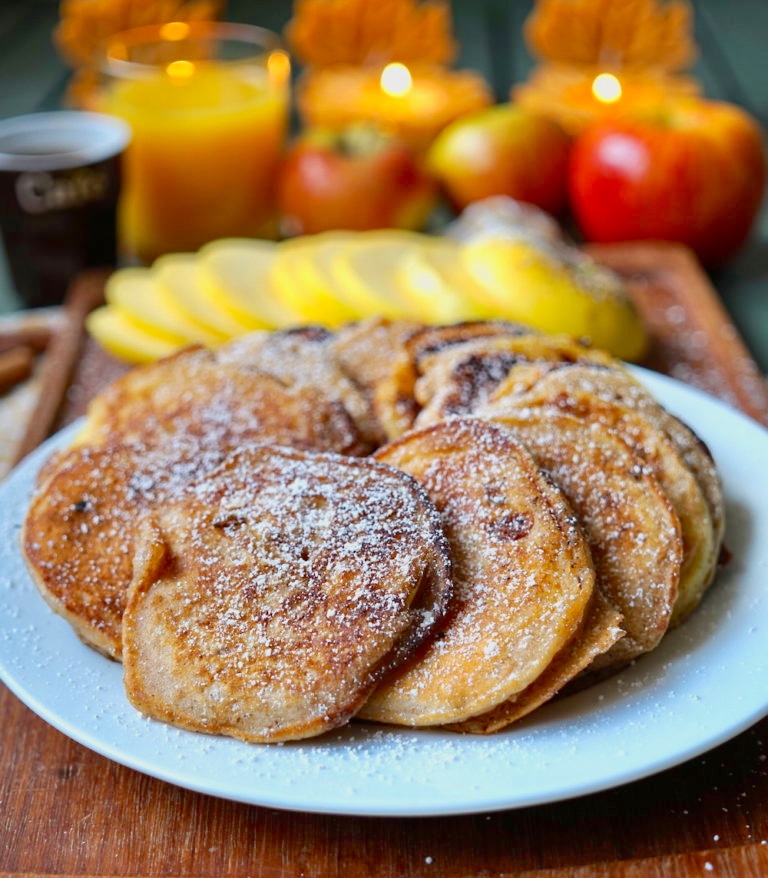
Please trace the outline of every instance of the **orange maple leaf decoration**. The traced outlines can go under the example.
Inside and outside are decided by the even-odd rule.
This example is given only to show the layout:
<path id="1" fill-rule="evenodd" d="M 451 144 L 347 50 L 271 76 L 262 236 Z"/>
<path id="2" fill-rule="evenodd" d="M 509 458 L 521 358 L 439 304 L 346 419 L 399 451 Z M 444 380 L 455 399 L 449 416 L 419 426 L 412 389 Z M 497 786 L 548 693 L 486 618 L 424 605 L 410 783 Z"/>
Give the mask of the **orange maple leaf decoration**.
<path id="1" fill-rule="evenodd" d="M 528 44 L 536 55 L 549 62 L 579 65 L 620 65 L 626 67 L 647 67 L 671 72 L 686 68 L 693 62 L 697 50 L 692 34 L 692 8 L 686 0 L 577 0 L 540 0 L 526 22 L 525 33 Z"/>
<path id="2" fill-rule="evenodd" d="M 449 3 L 442 0 L 376 0 L 296 0 L 293 17 L 285 31 L 285 38 L 294 56 L 306 67 L 321 68 L 337 65 L 355 65 L 398 62 L 445 65 L 453 61 L 457 53 L 457 47 L 452 35 L 452 23 Z"/>

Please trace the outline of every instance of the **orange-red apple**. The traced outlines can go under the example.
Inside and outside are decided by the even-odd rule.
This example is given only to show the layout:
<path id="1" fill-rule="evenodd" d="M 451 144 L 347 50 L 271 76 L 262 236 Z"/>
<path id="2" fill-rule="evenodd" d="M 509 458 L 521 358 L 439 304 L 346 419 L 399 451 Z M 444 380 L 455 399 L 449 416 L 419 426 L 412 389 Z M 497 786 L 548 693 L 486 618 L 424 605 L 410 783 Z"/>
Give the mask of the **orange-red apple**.
<path id="1" fill-rule="evenodd" d="M 567 163 L 571 140 L 556 122 L 507 102 L 459 118 L 441 132 L 431 146 L 427 159 L 427 168 L 442 185 L 449 199 L 457 209 L 462 209 L 472 202 L 496 195 L 504 195 L 533 204 L 554 215 L 562 213 L 566 200 Z"/>
<path id="2" fill-rule="evenodd" d="M 311 130 L 294 143 L 285 157 L 277 184 L 277 197 L 282 229 L 286 235 L 308 234 L 335 229 L 362 230 L 383 228 L 418 229 L 423 226 L 436 201 L 436 187 L 408 145 L 370 129 L 353 128 L 342 132 Z"/>
<path id="3" fill-rule="evenodd" d="M 652 115 L 620 117 L 594 124 L 579 135 L 572 151 L 569 178 L 570 205 L 579 227 L 586 240 L 604 242 L 650 239 L 679 242 L 690 246 L 708 268 L 721 265 L 731 258 L 747 239 L 759 208 L 765 183 L 766 165 L 761 131 L 755 120 L 739 108 L 728 104 L 700 99 L 669 104 Z"/>

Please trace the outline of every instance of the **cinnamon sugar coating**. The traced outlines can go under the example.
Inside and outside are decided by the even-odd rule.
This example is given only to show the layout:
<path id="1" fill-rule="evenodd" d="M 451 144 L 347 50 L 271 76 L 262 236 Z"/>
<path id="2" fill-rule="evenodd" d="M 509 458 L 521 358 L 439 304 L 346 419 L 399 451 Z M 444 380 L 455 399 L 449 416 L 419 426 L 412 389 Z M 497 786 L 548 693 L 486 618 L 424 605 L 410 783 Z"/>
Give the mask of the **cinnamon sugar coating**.
<path id="1" fill-rule="evenodd" d="M 713 583 L 724 532 L 723 493 L 715 463 L 703 443 L 616 360 L 573 339 L 545 336 L 499 321 L 431 327 L 374 318 L 330 332 L 319 327 L 250 335 L 212 351 L 194 347 L 122 376 L 95 399 L 73 448 L 57 451 L 42 468 L 21 534 L 24 557 L 43 597 L 91 647 L 125 663 L 127 696 L 145 714 L 187 728 L 266 743 L 315 736 L 357 717 L 398 724 L 437 726 L 471 734 L 499 731 L 569 688 L 587 684 L 654 649 L 671 625 L 683 622 Z"/>
<path id="2" fill-rule="evenodd" d="M 531 455 L 504 429 L 469 417 L 450 421 L 411 433 L 377 451 L 376 458 L 407 471 L 420 481 L 440 512 L 450 548 L 456 595 L 445 625 L 417 656 L 380 687 L 362 710 L 363 717 L 408 725 L 438 725 L 461 722 L 491 709 L 521 692 L 537 679 L 576 633 L 594 589 L 594 573 L 589 548 L 573 513 L 561 492 L 542 476 Z"/>
<path id="3" fill-rule="evenodd" d="M 123 622 L 123 654 L 126 690 L 131 703 L 147 715 L 198 731 L 229 735 L 253 742 L 290 740 L 316 735 L 345 723 L 360 707 L 381 675 L 405 659 L 437 624 L 447 608 L 451 590 L 444 537 L 434 508 L 415 482 L 404 473 L 377 462 L 268 446 L 253 446 L 228 457 L 222 465 L 179 498 L 154 509 L 140 527 L 134 572 Z"/>

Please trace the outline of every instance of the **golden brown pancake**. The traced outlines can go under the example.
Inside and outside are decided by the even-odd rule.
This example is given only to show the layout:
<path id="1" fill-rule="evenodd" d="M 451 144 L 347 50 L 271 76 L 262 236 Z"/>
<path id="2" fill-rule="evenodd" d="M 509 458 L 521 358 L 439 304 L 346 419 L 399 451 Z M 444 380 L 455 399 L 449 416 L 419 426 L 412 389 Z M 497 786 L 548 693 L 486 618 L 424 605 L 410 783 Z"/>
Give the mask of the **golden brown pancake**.
<path id="1" fill-rule="evenodd" d="M 192 730 L 233 736 L 251 742 L 283 741 L 316 735 L 345 723 L 359 708 L 381 675 L 407 657 L 435 626 L 446 610 L 451 590 L 445 540 L 436 511 L 418 484 L 409 476 L 379 462 L 256 445 L 234 455 L 182 497 L 154 509 L 143 525 L 123 623 L 123 650 L 126 690 L 133 705 L 147 715 Z"/>
<path id="2" fill-rule="evenodd" d="M 626 635 L 606 653 L 596 658 L 593 669 L 618 667 L 655 647 L 667 630 L 678 592 L 683 553 L 679 519 L 666 495 L 649 469 L 622 441 L 599 422 L 582 422 L 572 416 L 536 410 L 494 411 L 488 413 L 495 423 L 502 425 L 529 450 L 539 465 L 561 489 L 576 512 L 589 542 L 597 576 L 597 588 L 621 612 Z"/>
<path id="3" fill-rule="evenodd" d="M 192 440 L 168 453 L 163 450 L 151 451 L 135 446 L 77 447 L 60 457 L 33 498 L 25 519 L 21 543 L 25 559 L 42 596 L 55 611 L 67 619 L 84 642 L 116 660 L 121 654 L 121 626 L 126 592 L 131 579 L 136 527 L 142 514 L 184 489 L 189 482 L 220 465 L 224 449 L 203 449 Z"/>
<path id="4" fill-rule="evenodd" d="M 514 367 L 505 383 L 493 393 L 487 410 L 547 406 L 585 420 L 599 420 L 629 445 L 653 471 L 680 518 L 684 552 L 678 598 L 673 613 L 672 624 L 676 624 L 691 612 L 714 579 L 722 540 L 722 495 L 716 490 L 717 482 L 707 488 L 707 475 L 715 472 L 710 460 L 698 453 L 701 460 L 697 469 L 706 476 L 697 478 L 695 469 L 689 464 L 698 446 L 686 436 L 686 428 L 665 412 L 652 396 L 627 373 L 585 364 L 544 370 L 536 377 L 536 366 Z"/>
<path id="5" fill-rule="evenodd" d="M 387 386 L 391 380 L 393 364 L 404 354 L 404 343 L 409 336 L 419 328 L 419 324 L 403 320 L 394 321 L 383 318 L 373 318 L 341 327 L 336 333 L 331 343 L 333 353 L 345 374 L 358 384 L 366 395 L 376 423 L 375 438 L 377 447 L 385 442 L 390 432 L 402 432 L 396 425 L 404 421 L 410 425 L 414 416 L 411 403 L 406 403 L 405 411 L 398 409 L 397 399 L 392 397 L 392 387 L 384 393 L 381 388 Z"/>
<path id="6" fill-rule="evenodd" d="M 343 369 L 335 353 L 333 334 L 320 327 L 307 327 L 277 332 L 259 332 L 239 338 L 217 349 L 216 361 L 221 364 L 239 366 L 269 375 L 293 390 L 309 389 L 313 392 L 319 392 L 328 400 L 346 410 L 356 425 L 367 451 L 373 450 L 383 439 L 371 402 L 359 382 Z"/>
<path id="7" fill-rule="evenodd" d="M 478 321 L 439 326 L 422 326 L 406 334 L 399 350 L 395 351 L 387 374 L 383 376 L 376 389 L 375 406 L 388 439 L 395 439 L 412 427 L 420 408 L 415 392 L 422 358 L 450 347 L 475 339 L 497 336 L 515 335 L 531 331 L 516 324 L 500 321 Z"/>
<path id="8" fill-rule="evenodd" d="M 562 364 L 535 364 L 516 366 L 505 381 L 491 395 L 489 401 L 525 390 L 529 390 L 544 374 L 562 369 L 574 372 L 591 392 L 603 399 L 614 401 L 636 410 L 668 435 L 697 479 L 709 505 L 718 544 L 722 541 L 725 522 L 722 487 L 711 452 L 697 435 L 685 424 L 664 408 L 647 388 L 626 369 L 620 367 L 604 368 L 588 363 Z M 575 380 L 564 374 L 548 376 L 552 389 L 560 377 L 569 386 Z"/>
<path id="9" fill-rule="evenodd" d="M 600 376 L 595 386 L 597 394 L 606 399 L 613 399 L 629 407 L 637 410 L 648 420 L 666 433 L 699 483 L 708 505 L 714 529 L 714 538 L 717 546 L 722 547 L 725 528 L 725 511 L 721 480 L 709 449 L 690 427 L 664 408 L 647 389 L 628 372 L 610 370 Z"/>
<path id="10" fill-rule="evenodd" d="M 452 731 L 486 734 L 498 731 L 512 724 L 553 698 L 569 683 L 592 664 L 596 658 L 606 652 L 626 634 L 621 627 L 622 616 L 617 609 L 596 589 L 579 631 L 553 659 L 547 668 L 524 690 L 490 711 L 460 723 L 447 725 Z"/>
<path id="11" fill-rule="evenodd" d="M 418 331 L 411 333 L 406 342 L 406 347 L 409 355 L 414 362 L 420 365 L 425 358 L 451 347 L 483 338 L 531 335 L 534 331 L 529 327 L 509 321 L 480 320 L 482 321 L 469 321 L 446 325 L 433 325 L 421 327 Z"/>
<path id="12" fill-rule="evenodd" d="M 470 418 L 456 419 L 405 436 L 375 453 L 377 458 L 410 473 L 421 482 L 441 514 L 450 549 L 455 591 L 454 601 L 445 622 L 425 647 L 375 691 L 360 713 L 363 718 L 411 726 L 429 726 L 460 722 L 496 707 L 533 683 L 578 630 L 594 588 L 594 570 L 584 537 L 563 494 L 541 475 L 531 456 L 502 428 Z"/>
<path id="13" fill-rule="evenodd" d="M 606 353 L 586 346 L 566 336 L 547 336 L 530 333 L 474 339 L 422 355 L 418 362 L 419 376 L 415 386 L 415 396 L 422 408 L 416 420 L 416 426 L 425 426 L 448 417 L 469 414 L 489 397 L 497 386 L 505 381 L 510 372 L 520 364 L 535 362 L 543 364 L 582 362 L 609 364 L 616 361 Z"/>
<path id="14" fill-rule="evenodd" d="M 347 410 L 339 401 L 328 397 L 321 388 L 304 385 L 288 386 L 273 376 L 232 363 L 218 362 L 214 354 L 202 348 L 191 348 L 149 365 L 135 369 L 118 379 L 98 396 L 90 406 L 85 430 L 79 441 L 83 444 L 139 443 L 149 447 L 168 444 L 188 435 L 200 437 L 207 445 L 231 447 L 239 443 L 261 441 L 317 450 L 353 454 L 363 454 L 368 447 Z"/>

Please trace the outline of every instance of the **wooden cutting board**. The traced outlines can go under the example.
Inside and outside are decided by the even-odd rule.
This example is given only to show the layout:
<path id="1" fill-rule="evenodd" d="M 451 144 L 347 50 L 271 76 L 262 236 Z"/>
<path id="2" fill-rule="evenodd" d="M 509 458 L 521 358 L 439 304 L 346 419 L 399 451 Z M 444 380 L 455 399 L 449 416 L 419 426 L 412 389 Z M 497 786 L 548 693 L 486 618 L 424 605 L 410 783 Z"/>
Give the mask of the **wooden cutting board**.
<path id="1" fill-rule="evenodd" d="M 701 389 L 740 409 L 764 425 L 768 425 L 768 385 L 738 333 L 715 290 L 693 254 L 686 248 L 670 244 L 639 243 L 631 244 L 593 245 L 587 249 L 599 261 L 617 271 L 627 282 L 631 294 L 649 329 L 651 346 L 644 365 Z"/>

